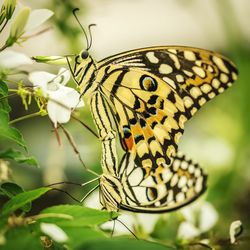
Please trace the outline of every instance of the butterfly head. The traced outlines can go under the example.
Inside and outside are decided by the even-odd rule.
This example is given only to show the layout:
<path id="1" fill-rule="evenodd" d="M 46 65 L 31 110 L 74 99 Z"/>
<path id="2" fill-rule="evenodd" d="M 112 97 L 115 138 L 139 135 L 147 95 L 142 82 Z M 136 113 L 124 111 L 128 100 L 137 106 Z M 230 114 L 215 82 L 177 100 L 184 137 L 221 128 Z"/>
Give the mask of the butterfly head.
<path id="1" fill-rule="evenodd" d="M 103 208 L 109 211 L 118 211 L 120 206 L 121 202 L 120 190 L 123 190 L 120 188 L 122 188 L 120 180 L 113 176 L 107 174 L 103 174 L 100 179 L 100 197 Z"/>
<path id="2" fill-rule="evenodd" d="M 75 80 L 80 87 L 81 91 L 82 94 L 86 94 L 85 93 L 88 89 L 90 93 L 91 91 L 93 86 L 92 85 L 94 79 L 92 77 L 93 73 L 95 72 L 97 67 L 95 62 L 89 53 L 89 51 L 87 50 L 82 50 L 75 58 L 75 64 L 73 72 Z"/>
<path id="3" fill-rule="evenodd" d="M 83 68 L 87 68 L 86 67 L 89 63 L 93 62 L 93 60 L 91 56 L 90 55 L 88 50 L 84 50 L 80 52 L 75 58 L 75 73 Z"/>

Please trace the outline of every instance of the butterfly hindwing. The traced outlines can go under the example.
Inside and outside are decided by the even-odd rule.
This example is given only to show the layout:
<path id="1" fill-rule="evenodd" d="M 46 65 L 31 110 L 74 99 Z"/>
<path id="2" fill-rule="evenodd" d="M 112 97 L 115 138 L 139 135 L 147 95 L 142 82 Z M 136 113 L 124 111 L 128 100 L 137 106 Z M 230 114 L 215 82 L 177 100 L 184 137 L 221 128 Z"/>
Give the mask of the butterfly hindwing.
<path id="1" fill-rule="evenodd" d="M 200 196 L 205 191 L 207 176 L 198 164 L 193 163 L 191 160 L 186 158 L 182 153 L 178 152 L 174 157 L 174 159 L 171 165 L 167 167 L 163 165 L 160 167 L 149 176 L 145 178 L 144 172 L 142 168 L 133 163 L 132 155 L 126 154 L 121 162 L 120 173 L 120 177 L 123 182 L 128 184 L 124 188 L 125 197 L 121 205 L 122 208 L 138 212 L 143 212 L 156 213 L 170 211 L 177 209 L 191 202 Z"/>

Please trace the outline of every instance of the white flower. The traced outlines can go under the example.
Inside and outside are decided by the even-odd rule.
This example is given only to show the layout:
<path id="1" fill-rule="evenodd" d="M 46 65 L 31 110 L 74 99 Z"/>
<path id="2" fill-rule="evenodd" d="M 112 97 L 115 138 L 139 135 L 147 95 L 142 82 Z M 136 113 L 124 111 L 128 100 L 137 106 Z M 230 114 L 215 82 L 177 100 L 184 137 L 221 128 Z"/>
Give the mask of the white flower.
<path id="1" fill-rule="evenodd" d="M 191 222 L 186 222 L 186 221 L 181 223 L 178 229 L 178 238 L 183 239 L 191 239 L 198 236 L 199 234 L 200 236 L 200 230 L 194 226 Z"/>
<path id="2" fill-rule="evenodd" d="M 40 223 L 41 231 L 47 235 L 52 239 L 57 242 L 62 243 L 63 243 L 68 240 L 68 236 L 67 235 L 61 228 L 54 224 L 48 223 Z"/>
<path id="3" fill-rule="evenodd" d="M 160 216 L 159 214 L 152 214 L 134 213 L 123 211 L 122 212 L 118 218 L 121 221 L 131 230 L 134 231 L 133 229 L 139 227 L 140 225 L 142 227 L 144 232 L 148 234 L 152 233 L 153 230 L 156 223 Z M 115 222 L 115 226 L 114 235 L 118 236 L 119 235 L 129 234 L 130 233 L 126 227 L 118 221 L 115 221 L 111 220 L 101 225 L 102 230 L 113 230 L 114 224 Z M 99 200 L 99 192 L 95 192 L 87 198 L 84 203 L 85 206 L 92 208 L 96 208 L 101 209 L 102 207 Z"/>
<path id="4" fill-rule="evenodd" d="M 22 53 L 17 52 L 10 50 L 5 50 L 1 52 L 0 53 L 0 68 L 11 69 L 24 65 L 32 64 L 33 62 L 30 57 Z"/>
<path id="5" fill-rule="evenodd" d="M 63 86 L 68 82 L 70 78 L 70 71 L 64 68 L 61 68 L 57 75 L 42 71 L 33 72 L 29 74 L 29 79 L 33 84 L 36 88 L 40 88 L 44 97 L 48 98 L 47 111 L 50 118 L 56 128 L 58 123 L 66 123 L 70 120 L 71 112 L 76 108 L 84 106 L 83 102 L 80 98 L 80 94 L 74 89 L 69 87 Z"/>
<path id="6" fill-rule="evenodd" d="M 45 22 L 54 14 L 51 10 L 45 9 L 36 9 L 31 11 L 28 21 L 25 27 L 25 31 L 29 31 L 33 30 L 38 27 L 42 25 Z"/>
<path id="7" fill-rule="evenodd" d="M 190 239 L 198 236 L 203 233 L 208 231 L 217 223 L 218 219 L 218 214 L 217 212 L 212 205 L 208 202 L 204 202 L 203 204 L 199 203 L 184 208 L 180 211 L 184 217 L 185 221 L 181 223 L 178 229 L 178 238 L 185 239 Z"/>
<path id="8" fill-rule="evenodd" d="M 20 37 L 26 32 L 34 30 L 36 28 L 42 24 L 50 18 L 53 14 L 54 13 L 50 10 L 46 9 L 39 9 L 31 11 L 29 7 L 23 7 L 13 19 L 11 24 L 9 37 L 8 38 L 6 42 L 6 47 L 9 47 L 19 40 Z"/>

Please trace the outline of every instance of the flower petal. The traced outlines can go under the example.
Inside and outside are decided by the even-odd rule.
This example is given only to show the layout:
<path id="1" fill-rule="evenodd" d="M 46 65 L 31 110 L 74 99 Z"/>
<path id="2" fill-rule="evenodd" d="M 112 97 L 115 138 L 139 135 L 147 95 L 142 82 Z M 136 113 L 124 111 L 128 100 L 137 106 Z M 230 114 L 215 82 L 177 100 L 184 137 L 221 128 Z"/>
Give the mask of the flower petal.
<path id="1" fill-rule="evenodd" d="M 193 225 L 192 223 L 188 222 L 182 222 L 179 227 L 178 230 L 177 237 L 180 239 L 191 239 L 199 235 L 200 235 L 200 230 Z"/>
<path id="2" fill-rule="evenodd" d="M 80 99 L 80 95 L 75 89 L 68 87 L 60 85 L 57 91 L 48 91 L 50 98 L 64 104 L 64 106 L 68 107 L 73 109 L 84 106 L 84 104 L 82 100 Z"/>
<path id="3" fill-rule="evenodd" d="M 54 124 L 55 127 L 57 127 L 57 124 L 60 123 L 67 123 L 70 119 L 71 113 L 71 109 L 64 106 L 64 104 L 51 99 L 48 101 L 47 108 L 47 109 L 49 117 Z"/>
<path id="4" fill-rule="evenodd" d="M 3 68 L 15 68 L 24 65 L 28 65 L 33 63 L 33 61 L 26 55 L 22 53 L 17 52 L 10 50 L 5 50 L 0 53 L 0 67 Z"/>
<path id="5" fill-rule="evenodd" d="M 34 71 L 29 74 L 29 81 L 35 86 L 41 87 L 45 93 L 48 91 L 47 87 L 47 83 L 51 81 L 56 78 L 56 75 L 43 71 Z"/>
<path id="6" fill-rule="evenodd" d="M 210 230 L 216 223 L 218 221 L 218 217 L 219 217 L 217 212 L 213 206 L 208 202 L 204 202 L 204 203 L 201 208 L 200 213 L 199 227 L 201 231 L 202 232 L 206 232 Z"/>
<path id="7" fill-rule="evenodd" d="M 45 9 L 36 9 L 31 12 L 30 15 L 29 19 L 25 28 L 26 31 L 28 31 L 32 30 L 36 28 L 42 24 L 46 21 L 54 14 L 51 10 Z"/>
<path id="8" fill-rule="evenodd" d="M 61 243 L 66 242 L 68 240 L 68 236 L 67 235 L 61 228 L 54 224 L 50 223 L 40 223 L 41 231 L 50 237 L 55 241 Z"/>
<path id="9" fill-rule="evenodd" d="M 189 206 L 185 207 L 180 210 L 180 211 L 183 216 L 185 220 L 193 224 L 195 224 L 195 213 L 194 211 L 196 207 L 193 206 L 197 204 L 192 204 Z"/>
<path id="10" fill-rule="evenodd" d="M 137 215 L 136 213 L 137 220 L 142 227 L 144 231 L 148 234 L 152 233 L 153 229 L 154 229 L 155 225 L 158 220 L 160 216 L 160 214 L 148 214 L 138 213 Z"/>
<path id="11" fill-rule="evenodd" d="M 71 75 L 69 70 L 65 68 L 60 68 L 59 73 L 58 71 L 58 76 L 56 80 L 57 82 L 58 83 L 62 85 L 66 85 L 67 83 L 70 79 Z"/>

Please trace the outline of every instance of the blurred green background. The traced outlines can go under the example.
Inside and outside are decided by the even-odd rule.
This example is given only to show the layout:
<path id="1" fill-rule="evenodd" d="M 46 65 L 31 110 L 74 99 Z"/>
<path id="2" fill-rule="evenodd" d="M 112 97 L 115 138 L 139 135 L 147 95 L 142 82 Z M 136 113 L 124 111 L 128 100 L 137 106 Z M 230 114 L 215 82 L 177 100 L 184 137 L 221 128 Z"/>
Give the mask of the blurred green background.
<path id="1" fill-rule="evenodd" d="M 47 32 L 27 41 L 22 47 L 16 45 L 15 49 L 31 56 L 40 55 L 61 55 L 78 52 L 86 46 L 84 37 L 72 14 L 72 9 L 76 7 L 80 8 L 79 17 L 84 27 L 91 23 L 96 23 L 97 27 L 93 28 L 93 45 L 91 51 L 92 55 L 98 60 L 110 55 L 130 49 L 158 45 L 182 45 L 205 48 L 219 52 L 231 58 L 239 68 L 239 80 L 227 91 L 210 102 L 187 124 L 185 133 L 181 141 L 180 149 L 193 159 L 201 164 L 209 174 L 209 180 L 206 198 L 215 208 L 219 215 L 219 220 L 214 230 L 218 234 L 227 235 L 229 226 L 233 220 L 240 219 L 243 223 L 246 234 L 250 232 L 250 127 L 250 86 L 249 82 L 250 72 L 250 31 L 249 27 L 250 5 L 249 0 L 211 0 L 207 1 L 191 0 L 107 0 L 69 1 L 65 0 L 33 1 L 24 0 L 20 3 L 36 8 L 48 8 L 56 12 L 48 25 L 52 28 Z M 16 124 L 23 134 L 28 145 L 30 154 L 38 158 L 41 168 L 37 169 L 26 166 L 12 165 L 14 180 L 26 189 L 32 188 L 51 183 L 67 180 L 80 183 L 88 180 L 93 177 L 85 172 L 64 135 L 61 132 L 62 146 L 58 144 L 49 121 L 47 117 L 30 119 Z M 77 146 L 86 165 L 100 173 L 100 142 L 77 122 L 72 120 L 66 127 L 70 131 L 76 142 Z M 53 192 L 50 199 L 40 201 L 37 205 L 37 209 L 53 204 L 73 202 L 68 196 L 62 193 Z M 11 98 L 11 103 L 13 107 L 12 118 L 20 117 L 25 114 L 19 98 Z M 82 121 L 94 128 L 89 108 L 86 104 L 79 114 Z M 67 186 L 61 187 L 80 199 L 86 191 L 73 186 Z M 52 72 L 57 72 L 58 68 L 39 64 L 33 66 L 33 69 L 46 70 Z M 162 234 L 155 233 L 156 237 L 163 238 Z"/>

